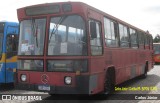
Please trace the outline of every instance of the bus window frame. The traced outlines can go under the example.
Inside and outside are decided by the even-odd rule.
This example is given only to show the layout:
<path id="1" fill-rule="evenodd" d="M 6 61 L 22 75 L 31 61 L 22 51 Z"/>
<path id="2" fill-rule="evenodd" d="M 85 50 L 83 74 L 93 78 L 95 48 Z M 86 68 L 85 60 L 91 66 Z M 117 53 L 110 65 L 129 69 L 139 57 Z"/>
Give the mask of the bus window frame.
<path id="1" fill-rule="evenodd" d="M 129 33 L 130 43 L 130 48 L 137 49 L 139 48 L 138 35 L 137 30 L 130 27 L 128 29 Z M 131 31 L 129 30 L 132 30 L 132 32 L 135 31 L 136 37 L 136 44 L 131 41 Z M 134 46 L 132 45 L 136 45 L 136 47 Z"/>
<path id="2" fill-rule="evenodd" d="M 13 45 L 10 45 L 7 43 L 10 42 L 11 42 L 11 44 L 15 41 L 16 44 L 16 40 L 18 40 L 19 36 L 16 34 L 7 34 L 6 39 L 6 57 L 7 59 L 17 55 L 18 51 L 18 42 L 17 43 L 16 48 L 17 50 L 15 51 L 13 51 Z M 8 49 L 8 46 L 12 46 L 12 50 L 10 51 L 8 51 L 7 47 Z M 12 40 L 13 41 L 10 41 L 10 35 Z M 8 40 L 9 37 L 9 41 Z M 15 37 L 12 37 L 13 36 Z M 14 38 L 14 39 L 13 40 L 13 38 Z"/>
<path id="3" fill-rule="evenodd" d="M 0 41 L 1 43 L 1 50 L 2 50 L 0 55 L 0 59 L 1 61 L 2 57 L 4 50 L 4 45 L 3 47 L 4 43 L 4 31 L 2 34 L 2 41 Z"/>
<path id="4" fill-rule="evenodd" d="M 19 72 L 20 71 L 30 71 L 41 72 L 45 72 L 45 68 L 44 68 L 45 66 L 45 60 L 43 59 L 37 59 L 31 58 L 33 59 L 23 59 L 17 60 L 17 62 L 21 62 L 27 60 L 31 61 L 35 61 L 40 60 L 38 61 L 43 61 L 43 68 L 42 66 L 43 69 L 41 70 L 35 70 L 31 69 L 29 70 L 22 68 L 24 69 L 20 68 L 18 67 L 20 67 L 20 63 L 18 63 L 17 67 Z"/>
<path id="5" fill-rule="evenodd" d="M 145 45 L 145 49 L 149 49 L 150 49 L 149 40 L 149 35 L 146 33 L 144 33 L 145 40 L 145 44 L 143 45 Z M 149 48 L 147 48 L 147 47 L 148 47 Z"/>
<path id="6" fill-rule="evenodd" d="M 49 72 L 53 72 L 51 73 L 55 72 L 59 72 L 64 73 L 64 72 L 71 73 L 76 73 L 78 71 L 82 72 L 80 73 L 85 73 L 89 72 L 89 61 L 86 59 L 62 59 L 63 60 L 57 59 L 47 59 L 46 62 L 47 63 L 46 68 L 47 68 L 46 71 Z M 51 67 L 50 68 L 48 64 L 49 62 L 50 61 L 54 61 L 52 62 L 59 61 L 74 61 L 75 60 L 77 63 L 77 61 L 86 61 L 87 65 L 86 63 L 86 69 L 85 67 L 86 71 L 75 70 L 69 71 L 53 70 L 52 71 L 48 69 L 52 68 Z M 84 63 L 85 62 L 83 62 L 83 63 Z"/>
<path id="7" fill-rule="evenodd" d="M 103 24 L 104 34 L 104 38 L 105 46 L 107 47 L 116 48 L 120 47 L 120 40 L 119 33 L 118 22 L 115 20 L 113 20 L 105 16 L 103 18 L 103 22 L 104 26 Z M 108 30 L 105 28 L 107 25 L 107 23 L 105 23 L 105 19 L 108 19 L 110 23 L 110 32 L 111 30 L 111 23 L 113 23 L 113 28 L 114 26 L 113 30 L 114 28 L 114 36 L 115 40 L 113 39 L 112 38 L 113 34 L 111 32 L 111 39 L 108 39 L 107 36 L 106 32 L 104 31 Z M 110 45 L 106 42 L 109 40 L 112 41 L 110 42 L 115 41 L 116 45 L 117 46 L 113 46 L 111 43 Z M 105 30 L 105 29 L 106 29 L 106 30 Z"/>
<path id="8" fill-rule="evenodd" d="M 140 31 L 138 31 L 138 39 L 139 49 L 144 50 L 145 48 L 145 43 L 144 32 Z"/>
<path id="9" fill-rule="evenodd" d="M 46 26 L 48 26 L 48 30 L 46 35 L 49 37 L 45 37 L 48 39 L 44 41 L 48 42 L 47 43 L 46 47 L 47 46 L 46 48 L 47 50 L 46 51 L 46 55 L 50 57 L 54 57 L 52 56 L 56 57 L 61 56 L 88 56 L 89 54 L 89 48 L 88 50 L 89 46 L 88 42 L 89 44 L 88 34 L 87 21 L 84 16 L 84 15 L 79 14 L 75 13 L 71 13 L 73 14 L 67 14 L 61 15 L 51 16 L 53 15 L 49 16 L 49 19 L 47 19 L 49 24 Z M 87 50 L 86 48 L 87 52 L 85 55 L 48 55 L 49 42 L 50 38 L 49 30 L 50 28 L 51 19 L 55 17 L 68 16 L 74 16 L 75 15 L 80 16 L 84 22 L 85 30 L 84 34 L 87 34 L 85 35 L 86 39 L 86 44 Z M 65 38 L 68 39 L 68 38 L 69 37 Z M 67 30 L 66 32 L 68 32 Z M 67 35 L 68 37 L 68 34 Z"/>
<path id="10" fill-rule="evenodd" d="M 103 38 L 102 26 L 102 22 L 100 20 L 92 19 L 94 18 L 89 18 L 88 21 L 88 26 L 89 30 L 88 28 L 89 32 L 88 30 L 90 39 L 88 41 L 90 45 L 89 44 L 90 50 L 90 55 L 93 56 L 102 56 L 104 53 Z M 91 47 L 92 45 L 91 44 L 91 40 L 95 38 L 91 38 L 91 35 L 90 28 L 91 30 L 90 26 L 90 22 L 94 22 L 93 21 L 97 24 L 95 25 L 99 24 L 99 30 L 100 36 L 99 34 L 100 38 L 101 46 L 102 47 L 101 54 L 93 54 Z M 98 45 L 97 47 L 99 47 Z M 96 26 L 96 28 L 97 28 L 97 27 Z M 97 33 L 97 30 L 96 31 Z M 97 36 L 96 35 L 96 37 L 97 37 Z"/>
<path id="11" fill-rule="evenodd" d="M 19 26 L 19 33 L 18 37 L 19 35 L 18 48 L 17 55 L 20 56 L 34 56 L 38 57 L 46 55 L 45 54 L 45 45 L 46 37 L 47 25 L 47 21 L 48 23 L 47 19 L 48 21 L 47 16 L 40 16 L 40 17 L 26 18 L 20 21 Z M 45 32 L 44 36 L 44 40 L 43 49 L 43 54 L 41 55 L 21 55 L 18 53 L 20 48 L 19 49 L 20 45 L 19 42 L 21 38 L 20 31 L 21 31 L 20 28 L 22 22 L 26 20 L 34 20 L 35 22 L 35 19 L 45 19 L 46 21 L 45 25 L 45 29 L 44 34 Z M 32 32 L 32 28 L 31 31 Z M 30 34 L 32 35 L 34 34 Z M 32 25 L 32 24 L 31 23 L 31 25 Z M 23 32 L 24 32 L 24 31 L 23 30 Z M 24 34 L 23 33 L 23 35 L 24 35 Z"/>
<path id="12" fill-rule="evenodd" d="M 150 49 L 153 50 L 153 36 L 151 35 L 149 35 L 149 41 Z"/>
<path id="13" fill-rule="evenodd" d="M 119 41 L 120 45 L 119 43 L 121 49 L 122 48 L 130 48 L 131 47 L 130 44 L 131 44 L 130 40 L 130 36 L 128 28 L 128 26 L 124 24 L 119 22 L 118 25 L 118 31 L 119 37 Z M 127 41 L 121 40 L 121 37 L 122 35 L 122 37 L 125 36 L 124 32 L 125 34 L 125 29 L 126 27 L 127 37 Z M 120 30 L 121 29 L 123 28 L 123 34 L 121 35 Z M 126 46 L 122 46 L 122 43 L 128 44 Z M 120 28 L 121 25 L 122 28 Z"/>
<path id="14" fill-rule="evenodd" d="M 1 31 L 2 36 L 2 40 L 1 43 L 2 41 L 1 47 L 2 53 L 1 51 L 0 59 L 1 61 L 4 50 L 4 43 L 5 45 L 4 40 L 5 34 L 4 36 L 5 32 L 4 34 L 5 29 L 4 31 L 5 27 L 5 23 L 3 22 L 2 21 L 3 28 L 1 28 L 2 32 Z"/>

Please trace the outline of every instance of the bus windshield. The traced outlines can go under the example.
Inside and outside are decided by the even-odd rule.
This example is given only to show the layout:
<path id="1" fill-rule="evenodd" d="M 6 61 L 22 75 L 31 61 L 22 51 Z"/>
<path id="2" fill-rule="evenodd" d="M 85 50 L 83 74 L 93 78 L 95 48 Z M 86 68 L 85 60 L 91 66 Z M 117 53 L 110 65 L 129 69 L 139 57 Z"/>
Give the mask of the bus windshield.
<path id="1" fill-rule="evenodd" d="M 160 54 L 160 44 L 154 44 L 154 54 Z"/>
<path id="2" fill-rule="evenodd" d="M 30 20 L 25 20 L 21 21 L 20 26 L 20 33 L 19 46 L 18 55 L 43 55 L 44 41 L 45 34 L 46 24 L 46 19 L 34 19 Z"/>
<path id="3" fill-rule="evenodd" d="M 48 55 L 87 55 L 87 42 L 86 38 L 85 23 L 81 16 L 75 15 L 68 15 L 70 16 L 66 16 L 52 17 L 50 23 L 49 34 L 48 51 Z"/>

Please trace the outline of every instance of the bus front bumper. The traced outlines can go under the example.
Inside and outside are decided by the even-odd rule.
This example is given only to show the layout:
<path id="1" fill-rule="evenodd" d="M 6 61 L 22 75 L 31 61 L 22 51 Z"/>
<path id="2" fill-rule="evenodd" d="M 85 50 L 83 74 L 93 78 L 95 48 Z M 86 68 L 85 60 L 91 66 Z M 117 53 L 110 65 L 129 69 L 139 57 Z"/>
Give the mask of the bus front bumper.
<path id="1" fill-rule="evenodd" d="M 49 87 L 45 87 L 44 91 L 43 89 L 42 91 L 41 88 L 39 87 L 44 85 L 37 84 L 21 83 L 22 82 L 16 83 L 15 88 L 18 89 L 23 90 L 38 91 L 43 92 L 47 92 L 51 94 L 94 94 L 94 92 L 93 92 L 95 88 L 97 88 L 98 83 L 97 82 L 97 75 L 86 75 L 84 76 L 76 76 L 76 83 L 75 85 L 77 86 L 73 87 L 68 85 L 61 86 L 57 86 L 51 85 Z"/>
<path id="2" fill-rule="evenodd" d="M 20 83 L 22 84 L 18 84 L 14 87 L 17 89 L 22 90 L 37 91 L 42 92 L 47 92 L 51 94 L 77 94 L 78 93 L 76 89 L 73 87 L 59 86 L 48 86 L 50 87 L 49 90 L 40 90 L 39 87 L 41 85 L 33 84 L 24 84 Z"/>

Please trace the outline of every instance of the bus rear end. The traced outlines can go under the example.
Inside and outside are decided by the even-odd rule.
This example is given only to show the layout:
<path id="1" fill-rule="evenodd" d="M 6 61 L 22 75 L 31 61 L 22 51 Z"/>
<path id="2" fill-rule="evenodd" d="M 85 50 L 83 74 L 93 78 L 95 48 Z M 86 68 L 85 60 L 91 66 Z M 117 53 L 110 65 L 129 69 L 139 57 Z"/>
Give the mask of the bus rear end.
<path id="1" fill-rule="evenodd" d="M 18 23 L 14 22 L 10 22 L 4 21 L 6 22 L 0 22 L 0 84 L 13 83 L 14 81 L 14 72 L 16 72 L 17 66 L 17 57 L 18 41 L 18 34 L 19 30 L 18 32 L 19 27 Z"/>
<path id="2" fill-rule="evenodd" d="M 81 6 L 81 2 L 80 4 L 76 3 L 66 2 L 62 3 L 45 4 L 27 7 L 18 9 L 18 18 L 20 22 L 20 35 L 19 40 L 18 61 L 17 84 L 16 88 L 20 89 L 49 92 L 51 94 L 92 94 L 95 87 L 94 83 L 95 77 L 89 75 L 89 63 L 87 35 L 86 24 L 86 17 L 85 10 Z"/>
<path id="3" fill-rule="evenodd" d="M 160 43 L 153 43 L 154 49 L 154 57 L 153 55 L 154 62 L 159 64 L 160 62 Z"/>

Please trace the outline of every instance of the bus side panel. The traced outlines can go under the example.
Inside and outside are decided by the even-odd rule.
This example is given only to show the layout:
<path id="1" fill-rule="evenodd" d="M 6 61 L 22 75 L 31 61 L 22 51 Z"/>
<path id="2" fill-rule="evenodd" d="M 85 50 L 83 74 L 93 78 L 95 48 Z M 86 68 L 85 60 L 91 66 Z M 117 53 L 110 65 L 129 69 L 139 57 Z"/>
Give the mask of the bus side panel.
<path id="1" fill-rule="evenodd" d="M 2 63 L 0 65 L 0 83 L 5 83 L 5 65 L 6 64 Z"/>
<path id="2" fill-rule="evenodd" d="M 147 56 L 148 64 L 148 69 L 151 70 L 152 68 L 152 61 L 153 63 L 152 59 L 153 61 L 152 55 L 152 51 L 150 50 L 148 50 L 147 54 L 148 58 Z"/>
<path id="3" fill-rule="evenodd" d="M 4 51 L 4 47 L 5 43 L 4 42 L 4 38 L 3 40 L 3 44 L 2 49 L 3 47 L 2 52 L 2 56 L 0 62 L 0 83 L 6 83 L 6 69 L 5 71 L 6 66 L 5 61 L 6 55 Z M 5 36 L 6 35 L 2 36 L 5 37 Z"/>
<path id="4" fill-rule="evenodd" d="M 17 23 L 13 23 L 7 22 L 5 25 L 4 31 L 5 29 L 4 35 L 5 33 L 3 45 L 3 50 L 5 54 L 5 61 L 4 59 L 5 63 L 5 69 L 4 67 L 5 71 L 5 79 L 6 83 L 13 83 L 14 81 L 14 72 L 17 67 L 17 56 L 12 56 L 8 58 L 7 57 L 8 53 L 7 55 L 7 36 L 12 34 L 17 35 L 18 35 L 18 28 L 19 30 L 18 25 Z"/>
<path id="5" fill-rule="evenodd" d="M 6 82 L 9 83 L 14 82 L 14 69 L 18 68 L 17 67 L 17 63 L 15 62 L 11 63 L 6 63 Z"/>
<path id="6" fill-rule="evenodd" d="M 156 63 L 160 63 L 160 54 L 155 54 L 154 57 L 154 62 Z"/>
<path id="7" fill-rule="evenodd" d="M 96 57 L 91 57 L 91 67 L 90 65 L 91 70 L 90 68 L 91 79 L 89 79 L 89 86 L 93 88 L 88 88 L 90 89 L 89 92 L 94 94 L 100 92 L 104 90 L 104 84 L 105 70 L 108 68 L 105 68 L 105 62 L 104 57 L 100 56 L 99 57 L 97 56 L 98 57 L 94 56 Z M 90 86 L 94 84 L 94 87 Z M 92 79 L 93 76 L 94 79 Z"/>

